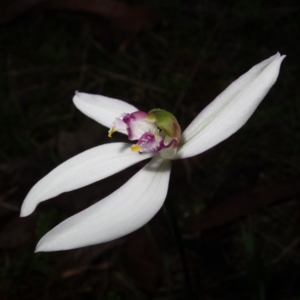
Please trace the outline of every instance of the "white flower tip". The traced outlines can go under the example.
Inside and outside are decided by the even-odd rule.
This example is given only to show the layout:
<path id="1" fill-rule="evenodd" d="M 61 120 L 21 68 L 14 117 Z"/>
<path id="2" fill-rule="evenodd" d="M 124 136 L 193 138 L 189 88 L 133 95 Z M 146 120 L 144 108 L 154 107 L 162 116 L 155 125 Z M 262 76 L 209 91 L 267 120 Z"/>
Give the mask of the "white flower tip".
<path id="1" fill-rule="evenodd" d="M 94 97 L 98 95 L 88 94 L 83 92 L 75 91 L 75 93 L 72 100 L 77 109 L 78 109 L 84 113 L 85 109 L 86 104 L 91 105 L 91 101 L 93 101 Z M 93 110 L 95 109 L 94 107 Z"/>
<path id="2" fill-rule="evenodd" d="M 286 56 L 287 55 L 281 55 L 280 52 L 278 52 L 274 55 L 276 59 L 280 59 L 280 64 Z"/>
<path id="3" fill-rule="evenodd" d="M 31 210 L 26 209 L 22 209 L 21 207 L 20 216 L 21 217 L 26 217 L 33 213 L 34 209 L 29 209 Z"/>
<path id="4" fill-rule="evenodd" d="M 39 193 L 38 197 L 35 192 L 36 188 L 35 190 L 36 184 L 29 192 L 25 198 L 21 207 L 20 212 L 20 217 L 26 217 L 33 213 L 37 206 L 41 201 L 41 196 Z"/>
<path id="5" fill-rule="evenodd" d="M 85 94 L 83 93 L 82 93 L 77 90 L 76 89 L 75 94 L 73 98 L 73 101 L 76 96 L 80 96 L 80 94 Z"/>
<path id="6" fill-rule="evenodd" d="M 47 245 L 42 245 L 41 241 L 43 240 L 40 240 L 36 247 L 35 251 L 34 252 L 34 253 L 43 252 L 49 252 L 59 250 L 57 249 L 52 249 L 51 247 L 47 247 Z"/>
<path id="7" fill-rule="evenodd" d="M 47 246 L 45 249 L 42 245 L 38 244 L 36 247 L 35 251 L 34 252 L 34 253 L 43 252 L 51 252 L 56 250 L 51 249 L 47 249 Z"/>
<path id="8" fill-rule="evenodd" d="M 285 55 L 281 55 L 279 51 L 276 53 L 277 58 L 278 57 L 283 57 L 283 58 L 287 56 Z"/>
<path id="9" fill-rule="evenodd" d="M 25 201 L 27 200 L 25 199 L 22 205 L 20 213 L 20 217 L 26 217 L 30 215 L 35 209 L 36 206 L 30 206 L 28 205 L 29 201 Z"/>
<path id="10" fill-rule="evenodd" d="M 269 60 L 274 62 L 277 61 L 279 62 L 280 65 L 281 63 L 286 56 L 287 55 L 281 55 L 279 51 L 277 53 L 269 58 Z"/>
<path id="11" fill-rule="evenodd" d="M 57 232 L 55 233 L 49 238 L 49 232 L 43 236 L 39 241 L 34 252 L 36 253 L 39 252 L 49 252 L 72 249 L 70 248 L 72 247 L 65 246 L 68 245 L 68 241 L 66 242 L 68 239 L 64 234 L 60 232 L 57 235 Z"/>
<path id="12" fill-rule="evenodd" d="M 274 57 L 274 61 L 273 59 L 275 69 L 274 70 L 274 74 L 278 73 L 277 74 L 277 76 L 274 76 L 274 80 L 272 85 L 271 84 L 270 89 L 274 83 L 275 83 L 279 74 L 281 64 L 284 59 L 285 59 L 286 55 L 281 55 L 280 52 L 278 52 L 272 57 Z"/>
<path id="13" fill-rule="evenodd" d="M 20 217 L 25 217 L 29 215 L 30 214 L 27 214 L 23 211 L 21 209 L 20 213 Z"/>
<path id="14" fill-rule="evenodd" d="M 78 106 L 80 99 L 80 94 L 84 94 L 79 92 L 80 91 L 75 91 L 75 96 L 74 94 L 73 101 L 74 105 L 78 108 Z"/>

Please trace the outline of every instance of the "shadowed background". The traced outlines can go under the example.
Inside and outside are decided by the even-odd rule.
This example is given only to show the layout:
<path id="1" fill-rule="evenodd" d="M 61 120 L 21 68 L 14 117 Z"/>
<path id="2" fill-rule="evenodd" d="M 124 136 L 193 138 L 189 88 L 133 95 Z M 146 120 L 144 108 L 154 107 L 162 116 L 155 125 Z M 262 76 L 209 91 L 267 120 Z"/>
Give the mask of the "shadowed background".
<path id="1" fill-rule="evenodd" d="M 240 131 L 214 148 L 198 156 L 173 163 L 168 202 L 172 207 L 178 221 L 186 256 L 186 263 L 197 299 L 300 299 L 299 283 L 300 273 L 300 214 L 299 197 L 300 193 L 299 76 L 299 1 L 256 1 L 137 0 L 69 1 L 7 0 L 0 3 L 0 139 L 0 297 L 4 299 L 156 299 L 188 299 L 185 275 L 165 207 L 143 228 L 121 239 L 100 245 L 75 250 L 53 253 L 33 253 L 38 239 L 61 221 L 101 199 L 125 183 L 144 163 L 139 164 L 111 177 L 81 189 L 61 195 L 41 204 L 32 215 L 26 218 L 19 218 L 20 206 L 29 189 L 41 178 L 63 161 L 91 147 L 110 142 L 125 141 L 124 135 L 116 134 L 109 140 L 107 130 L 75 109 L 72 100 L 75 91 L 100 94 L 127 101 L 144 111 L 159 107 L 170 111 L 176 116 L 183 130 L 203 108 L 234 80 L 254 65 L 276 53 L 286 54 L 278 80 L 250 120 Z"/>

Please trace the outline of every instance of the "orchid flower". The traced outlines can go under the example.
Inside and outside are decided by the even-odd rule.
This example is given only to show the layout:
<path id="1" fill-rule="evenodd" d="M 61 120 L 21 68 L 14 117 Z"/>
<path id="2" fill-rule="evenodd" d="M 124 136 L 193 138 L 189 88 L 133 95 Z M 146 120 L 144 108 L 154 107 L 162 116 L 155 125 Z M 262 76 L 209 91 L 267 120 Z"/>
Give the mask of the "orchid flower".
<path id="1" fill-rule="evenodd" d="M 21 216 L 25 217 L 32 213 L 39 203 L 62 193 L 88 185 L 114 174 L 138 162 L 151 158 L 148 163 L 122 186 L 110 195 L 86 209 L 67 219 L 48 232 L 38 243 L 36 251 L 53 251 L 71 249 L 106 242 L 119 238 L 136 230 L 148 222 L 161 208 L 167 195 L 172 160 L 183 159 L 197 155 L 211 148 L 233 134 L 245 124 L 277 79 L 281 63 L 284 57 L 278 53 L 256 65 L 227 87 L 219 96 L 197 115 L 190 125 L 181 133 L 180 127 L 176 119 L 172 114 L 161 109 L 154 109 L 147 113 L 140 111 L 135 107 L 122 101 L 102 96 L 76 92 L 73 100 L 75 105 L 80 111 L 109 129 L 109 137 L 116 131 L 128 135 L 129 141 L 136 141 L 136 144 L 124 143 L 108 143 L 88 150 L 64 162 L 39 181 L 29 192 L 21 208 Z"/>

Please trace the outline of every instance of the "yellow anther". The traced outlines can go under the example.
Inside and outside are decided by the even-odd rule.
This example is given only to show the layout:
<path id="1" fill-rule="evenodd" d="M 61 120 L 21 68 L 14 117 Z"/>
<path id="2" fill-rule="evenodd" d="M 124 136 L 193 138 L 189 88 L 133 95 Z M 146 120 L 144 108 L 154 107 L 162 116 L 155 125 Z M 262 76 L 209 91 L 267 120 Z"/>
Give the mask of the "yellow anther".
<path id="1" fill-rule="evenodd" d="M 131 146 L 131 150 L 134 152 L 140 151 L 141 149 L 141 147 L 135 144 Z"/>
<path id="2" fill-rule="evenodd" d="M 113 133 L 116 131 L 114 127 L 112 127 L 108 132 L 108 137 L 110 137 L 111 138 Z"/>

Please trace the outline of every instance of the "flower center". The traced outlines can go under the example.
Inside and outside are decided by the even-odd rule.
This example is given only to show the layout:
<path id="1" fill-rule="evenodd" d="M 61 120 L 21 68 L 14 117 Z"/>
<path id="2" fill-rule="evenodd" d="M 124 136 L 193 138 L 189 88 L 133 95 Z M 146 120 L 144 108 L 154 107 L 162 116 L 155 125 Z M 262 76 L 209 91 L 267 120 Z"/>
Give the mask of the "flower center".
<path id="1" fill-rule="evenodd" d="M 115 131 L 123 132 L 127 132 L 129 140 L 137 140 L 136 144 L 132 145 L 131 149 L 132 151 L 141 153 L 146 152 L 159 152 L 162 157 L 166 159 L 171 159 L 176 153 L 179 143 L 181 134 L 181 130 L 177 120 L 171 113 L 161 109 L 153 109 L 147 113 L 142 111 L 137 111 L 133 113 L 124 114 L 115 120 L 108 134 L 110 138 Z"/>

